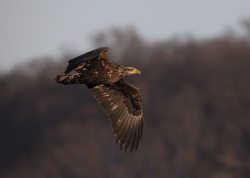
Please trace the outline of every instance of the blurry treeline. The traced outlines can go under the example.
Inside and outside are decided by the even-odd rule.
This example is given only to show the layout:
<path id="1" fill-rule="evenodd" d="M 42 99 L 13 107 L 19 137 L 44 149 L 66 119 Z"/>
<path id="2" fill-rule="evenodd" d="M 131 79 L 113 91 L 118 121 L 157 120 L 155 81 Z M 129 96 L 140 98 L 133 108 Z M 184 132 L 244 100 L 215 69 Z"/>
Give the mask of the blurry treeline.
<path id="1" fill-rule="evenodd" d="M 25 178 L 29 177 L 44 178 L 80 178 L 84 177 L 149 178 L 158 177 L 181 178 L 198 178 L 202 177 L 217 178 L 249 177 L 250 173 L 250 40 L 249 36 L 250 28 L 246 25 L 246 34 L 241 36 L 230 33 L 225 34 L 212 39 L 197 40 L 190 38 L 174 38 L 166 41 L 152 42 L 147 41 L 131 28 L 125 30 L 114 29 L 106 33 L 100 33 L 94 37 L 94 47 L 107 46 L 111 47 L 110 56 L 115 62 L 141 69 L 142 75 L 126 79 L 140 88 L 142 96 L 145 116 L 144 134 L 138 152 L 130 154 L 121 153 L 114 140 L 111 124 L 100 106 L 95 102 L 85 86 L 65 86 L 57 84 L 54 79 L 57 74 L 63 72 L 67 60 L 87 51 L 71 54 L 67 54 L 59 61 L 45 57 L 17 68 L 0 77 L 0 111 L 1 115 L 0 126 L 0 178 Z"/>

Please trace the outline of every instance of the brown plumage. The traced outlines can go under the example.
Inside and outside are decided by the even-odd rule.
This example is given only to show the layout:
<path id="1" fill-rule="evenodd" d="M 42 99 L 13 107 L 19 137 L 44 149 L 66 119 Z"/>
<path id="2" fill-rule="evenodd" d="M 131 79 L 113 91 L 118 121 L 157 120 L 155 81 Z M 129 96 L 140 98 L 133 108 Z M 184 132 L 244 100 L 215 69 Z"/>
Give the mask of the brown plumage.
<path id="1" fill-rule="evenodd" d="M 57 76 L 56 81 L 65 85 L 74 84 L 86 84 L 91 93 L 95 99 L 104 109 L 111 120 L 114 130 L 114 134 L 116 138 L 116 143 L 120 145 L 120 150 L 129 151 L 137 150 L 143 131 L 143 115 L 139 90 L 134 86 L 124 81 L 124 77 L 129 75 L 140 74 L 139 70 L 132 67 L 125 67 L 115 63 L 108 59 L 107 51 L 110 49 L 106 47 L 102 47 L 89 52 L 70 60 L 65 72 L 65 74 Z"/>

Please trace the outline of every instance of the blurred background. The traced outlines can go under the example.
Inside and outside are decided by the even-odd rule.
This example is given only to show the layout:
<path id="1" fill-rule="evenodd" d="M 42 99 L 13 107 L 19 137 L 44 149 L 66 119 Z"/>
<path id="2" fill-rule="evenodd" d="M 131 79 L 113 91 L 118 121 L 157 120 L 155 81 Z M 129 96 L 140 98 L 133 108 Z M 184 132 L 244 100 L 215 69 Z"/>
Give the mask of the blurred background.
<path id="1" fill-rule="evenodd" d="M 60 1 L 2 0 L 0 4 L 0 114 L 0 178 L 25 178 L 29 177 L 44 178 L 80 178 L 85 177 L 150 178 L 155 177 L 178 178 L 247 178 L 250 174 L 250 10 L 250 1 L 245 0 L 175 1 L 131 0 L 123 1 L 111 0 L 107 1 L 87 0 Z M 128 81 L 139 87 L 141 92 L 145 117 L 144 134 L 137 152 L 130 154 L 121 153 L 114 140 L 111 124 L 103 111 L 93 99 L 85 86 L 65 86 L 57 84 L 54 79 L 57 74 L 63 72 L 68 60 L 96 47 L 109 46 L 111 59 L 116 62 L 141 69 L 143 75 L 136 77 L 129 77 Z"/>

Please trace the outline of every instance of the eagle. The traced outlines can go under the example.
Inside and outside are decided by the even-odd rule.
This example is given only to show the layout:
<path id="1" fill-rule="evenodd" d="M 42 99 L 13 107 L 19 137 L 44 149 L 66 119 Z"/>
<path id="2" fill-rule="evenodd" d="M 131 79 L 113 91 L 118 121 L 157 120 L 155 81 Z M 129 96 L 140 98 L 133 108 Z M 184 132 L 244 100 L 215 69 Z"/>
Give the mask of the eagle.
<path id="1" fill-rule="evenodd" d="M 143 131 L 143 120 L 144 120 L 141 101 L 141 97 L 138 88 L 130 84 L 124 80 L 125 76 L 140 74 L 140 70 L 133 67 L 127 67 L 118 64 L 110 60 L 108 56 L 109 47 L 101 47 L 83 54 L 68 61 L 68 65 L 63 75 L 57 75 L 56 80 L 57 82 L 65 85 L 78 84 L 85 84 L 96 101 L 102 106 L 112 123 L 115 139 L 116 137 L 116 143 L 120 146 L 120 150 L 127 152 L 128 151 L 132 152 L 137 150 Z"/>

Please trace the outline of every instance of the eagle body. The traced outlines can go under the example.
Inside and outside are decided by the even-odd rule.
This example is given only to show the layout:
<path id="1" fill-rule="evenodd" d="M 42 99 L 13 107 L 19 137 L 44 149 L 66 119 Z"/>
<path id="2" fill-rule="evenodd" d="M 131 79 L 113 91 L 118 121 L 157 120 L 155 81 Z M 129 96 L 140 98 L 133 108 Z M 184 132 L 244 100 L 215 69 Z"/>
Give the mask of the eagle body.
<path id="1" fill-rule="evenodd" d="M 102 47 L 91 51 L 70 60 L 63 75 L 58 75 L 56 79 L 57 82 L 65 85 L 76 84 L 85 84 L 88 88 L 95 99 L 103 108 L 112 122 L 112 125 L 114 129 L 114 134 L 116 138 L 116 143 L 120 145 L 120 149 L 126 151 L 131 150 L 129 151 L 137 150 L 139 142 L 141 138 L 143 129 L 143 115 L 139 90 L 134 86 L 126 82 L 123 78 L 129 75 L 140 74 L 139 70 L 132 67 L 125 67 L 114 62 L 108 59 L 107 51 L 110 49 L 106 47 Z"/>
<path id="2" fill-rule="evenodd" d="M 87 63 L 79 68 L 80 72 L 80 76 L 79 79 L 89 87 L 102 84 L 107 84 L 111 85 L 120 80 L 122 76 L 121 77 L 122 66 L 119 65 L 114 63 L 115 62 L 107 61 L 102 59 L 98 60 L 99 59 L 92 59 L 94 60 L 89 60 L 85 62 Z"/>

